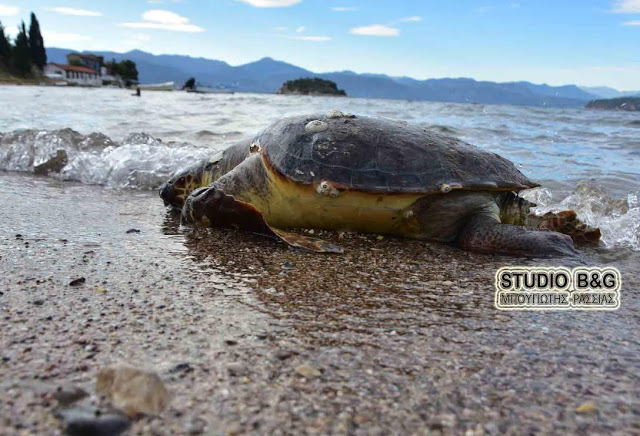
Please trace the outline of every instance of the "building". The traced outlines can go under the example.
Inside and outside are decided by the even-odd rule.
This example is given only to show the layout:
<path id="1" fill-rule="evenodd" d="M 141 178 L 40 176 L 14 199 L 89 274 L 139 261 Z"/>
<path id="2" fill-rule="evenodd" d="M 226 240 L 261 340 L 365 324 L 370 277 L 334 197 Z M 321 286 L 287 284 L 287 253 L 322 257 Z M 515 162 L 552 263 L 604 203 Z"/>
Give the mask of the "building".
<path id="1" fill-rule="evenodd" d="M 44 73 L 46 77 L 52 80 L 63 81 L 72 84 L 83 86 L 102 86 L 102 79 L 98 71 L 82 66 L 65 65 L 61 64 L 49 63 L 44 68 Z"/>
<path id="2" fill-rule="evenodd" d="M 124 87 L 125 84 L 121 77 L 117 74 L 112 74 L 106 66 L 103 66 L 100 71 L 101 74 L 102 84 L 106 86 L 111 86 Z"/>
<path id="3" fill-rule="evenodd" d="M 71 53 L 67 55 L 67 64 L 75 66 L 83 66 L 91 69 L 95 71 L 100 72 L 102 67 L 104 66 L 104 58 L 101 56 L 97 56 L 88 54 Z"/>

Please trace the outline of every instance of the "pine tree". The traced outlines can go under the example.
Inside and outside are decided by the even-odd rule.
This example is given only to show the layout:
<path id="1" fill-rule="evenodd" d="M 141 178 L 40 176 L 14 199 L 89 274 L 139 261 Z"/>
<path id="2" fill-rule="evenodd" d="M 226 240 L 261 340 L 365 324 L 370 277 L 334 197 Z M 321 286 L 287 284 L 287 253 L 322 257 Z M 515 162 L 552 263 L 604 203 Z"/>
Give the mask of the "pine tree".
<path id="1" fill-rule="evenodd" d="M 9 68 L 10 64 L 11 52 L 11 46 L 8 40 L 5 35 L 3 26 L 0 21 L 0 68 Z"/>
<path id="2" fill-rule="evenodd" d="M 29 41 L 31 62 L 41 70 L 43 69 L 47 61 L 47 58 L 42 35 L 41 35 L 39 23 L 33 11 L 31 14 L 31 21 L 29 31 Z"/>
<path id="3" fill-rule="evenodd" d="M 15 73 L 24 77 L 30 73 L 31 67 L 31 62 L 29 42 L 24 21 L 19 28 L 19 32 L 15 40 L 15 44 L 11 54 L 11 65 Z"/>
<path id="4" fill-rule="evenodd" d="M 122 78 L 126 81 L 138 81 L 138 71 L 135 62 L 128 60 L 122 60 L 118 66 L 118 71 Z"/>

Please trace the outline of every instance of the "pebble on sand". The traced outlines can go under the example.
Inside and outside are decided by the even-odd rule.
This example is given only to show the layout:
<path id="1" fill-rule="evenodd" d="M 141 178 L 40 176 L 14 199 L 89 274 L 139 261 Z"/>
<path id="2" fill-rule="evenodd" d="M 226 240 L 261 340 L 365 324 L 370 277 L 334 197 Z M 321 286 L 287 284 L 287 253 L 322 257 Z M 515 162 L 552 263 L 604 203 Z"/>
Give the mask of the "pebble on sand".
<path id="1" fill-rule="evenodd" d="M 586 414 L 596 412 L 597 410 L 596 406 L 592 403 L 588 402 L 584 402 L 576 408 L 576 412 Z"/>
<path id="2" fill-rule="evenodd" d="M 142 371 L 128 366 L 112 366 L 100 370 L 97 376 L 96 392 L 105 395 L 115 407 L 121 410 L 131 417 L 142 414 L 154 415 L 160 413 L 165 407 L 169 399 L 169 395 L 160 377 L 156 373 Z"/>
<path id="3" fill-rule="evenodd" d="M 79 286 L 85 283 L 86 281 L 87 280 L 83 277 L 79 277 L 81 278 L 73 279 L 69 284 L 69 286 Z"/>
<path id="4" fill-rule="evenodd" d="M 307 377 L 316 377 L 321 376 L 321 372 L 317 369 L 309 365 L 304 364 L 299 366 L 298 366 L 294 369 L 296 373 L 297 373 L 302 376 Z"/>

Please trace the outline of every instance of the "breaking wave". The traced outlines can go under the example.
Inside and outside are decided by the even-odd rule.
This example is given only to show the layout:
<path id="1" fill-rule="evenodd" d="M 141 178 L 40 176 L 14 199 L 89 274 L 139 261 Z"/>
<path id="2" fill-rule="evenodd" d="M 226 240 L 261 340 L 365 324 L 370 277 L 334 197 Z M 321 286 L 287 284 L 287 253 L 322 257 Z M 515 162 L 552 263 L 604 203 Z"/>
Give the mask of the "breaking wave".
<path id="1" fill-rule="evenodd" d="M 108 186 L 114 188 L 143 189 L 156 189 L 176 171 L 208 157 L 213 153 L 211 149 L 178 142 L 165 143 L 145 133 L 132 133 L 119 143 L 100 133 L 83 135 L 69 128 L 58 130 L 19 130 L 0 135 L 0 169 L 8 171 L 31 172 L 61 179 Z"/>
<path id="2" fill-rule="evenodd" d="M 640 207 L 638 191 L 630 192 L 626 198 L 615 198 L 605 189 L 591 181 L 584 181 L 577 184 L 573 192 L 561 199 L 555 198 L 554 194 L 548 188 L 537 188 L 524 192 L 522 196 L 539 205 L 535 209 L 536 214 L 543 214 L 549 211 L 574 210 L 580 219 L 591 226 L 600 228 L 602 233 L 601 241 L 607 248 L 616 247 L 628 247 L 635 251 L 640 251 Z"/>
<path id="3" fill-rule="evenodd" d="M 146 133 L 133 133 L 118 143 L 100 132 L 84 135 L 68 128 L 57 130 L 26 129 L 0 134 L 0 170 L 36 173 L 59 179 L 106 186 L 113 188 L 146 190 L 157 189 L 176 172 L 212 155 L 217 149 L 183 142 L 165 142 Z M 573 209 L 583 221 L 602 230 L 602 243 L 607 247 L 627 247 L 640 252 L 640 206 L 637 191 L 629 193 L 626 198 L 616 198 L 605 188 L 593 181 L 579 182 L 569 196 L 547 188 L 538 188 L 523 192 L 523 196 L 537 204 L 536 213 Z M 205 136 L 216 136 L 213 132 L 200 131 Z"/>

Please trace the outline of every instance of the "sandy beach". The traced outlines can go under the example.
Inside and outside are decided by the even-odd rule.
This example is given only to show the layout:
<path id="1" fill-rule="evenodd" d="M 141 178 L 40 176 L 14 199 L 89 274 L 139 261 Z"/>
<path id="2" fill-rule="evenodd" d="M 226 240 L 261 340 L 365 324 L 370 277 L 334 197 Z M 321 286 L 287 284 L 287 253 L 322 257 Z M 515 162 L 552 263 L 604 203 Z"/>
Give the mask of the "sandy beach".
<path id="1" fill-rule="evenodd" d="M 622 270 L 624 283 L 621 309 L 615 312 L 497 312 L 493 306 L 493 278 L 497 267 L 516 264 L 539 265 L 550 262 L 469 254 L 448 246 L 368 235 L 321 233 L 323 237 L 345 246 L 346 254 L 322 256 L 299 252 L 263 237 L 226 230 L 197 230 L 180 227 L 177 218 L 164 208 L 154 192 L 124 192 L 26 175 L 0 173 L 1 211 L 0 343 L 1 355 L 0 424 L 4 434 L 55 434 L 64 431 L 64 422 L 54 417 L 58 402 L 48 394 L 60 386 L 75 386 L 93 394 L 97 370 L 118 361 L 157 372 L 173 398 L 161 414 L 133 421 L 130 434 L 237 434 L 241 433 L 378 434 L 436 433 L 453 434 L 606 433 L 627 434 L 640 431 L 638 309 L 637 259 L 633 253 L 610 260 Z M 591 262 L 606 263 L 606 256 L 594 249 L 582 253 Z M 69 285 L 78 277 L 86 279 L 82 285 Z"/>

